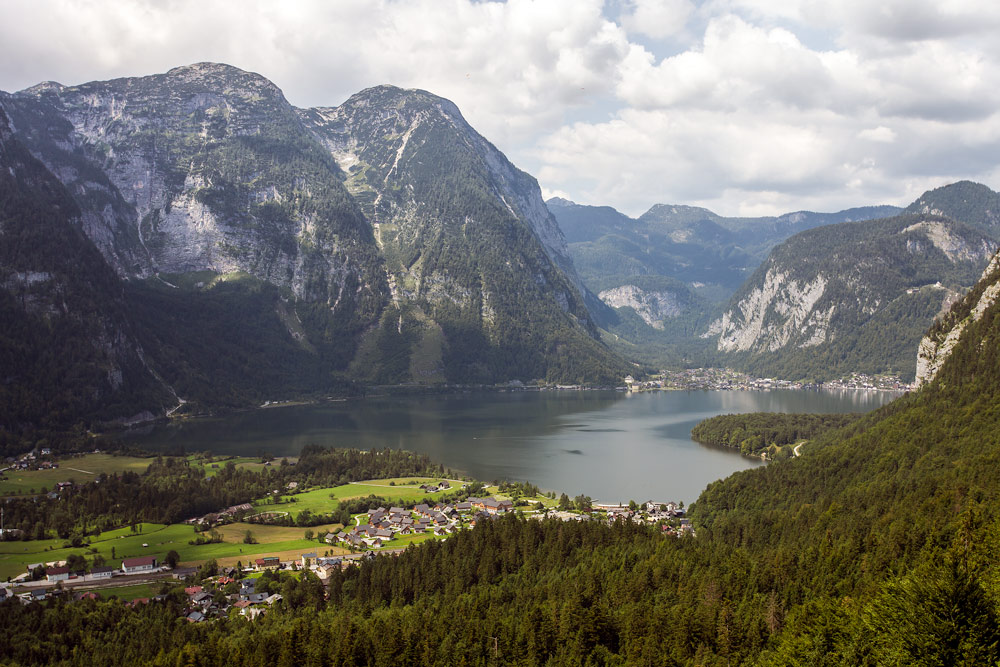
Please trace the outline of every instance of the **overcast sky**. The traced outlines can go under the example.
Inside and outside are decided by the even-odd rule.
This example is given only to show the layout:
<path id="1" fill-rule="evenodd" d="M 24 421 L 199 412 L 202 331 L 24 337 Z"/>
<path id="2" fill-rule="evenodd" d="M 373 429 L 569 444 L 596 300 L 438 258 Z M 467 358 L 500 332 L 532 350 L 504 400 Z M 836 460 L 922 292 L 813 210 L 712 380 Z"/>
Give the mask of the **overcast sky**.
<path id="1" fill-rule="evenodd" d="M 977 0 L 617 0 L 511 0 L 505 3 L 464 0 L 230 0 L 127 0 L 0 0 L 0 89 L 12 92 L 48 79 L 69 85 L 93 80 L 150 74 L 201 61 L 224 62 L 269 77 L 295 106 L 338 105 L 357 90 L 383 83 L 425 89 L 453 100 L 473 126 L 506 153 L 514 163 L 537 177 L 545 193 L 638 215 L 657 202 L 702 205 L 724 214 L 772 214 L 804 209 L 828 211 L 875 203 L 907 204 L 925 190 L 965 178 L 1000 188 L 1000 3 Z"/>

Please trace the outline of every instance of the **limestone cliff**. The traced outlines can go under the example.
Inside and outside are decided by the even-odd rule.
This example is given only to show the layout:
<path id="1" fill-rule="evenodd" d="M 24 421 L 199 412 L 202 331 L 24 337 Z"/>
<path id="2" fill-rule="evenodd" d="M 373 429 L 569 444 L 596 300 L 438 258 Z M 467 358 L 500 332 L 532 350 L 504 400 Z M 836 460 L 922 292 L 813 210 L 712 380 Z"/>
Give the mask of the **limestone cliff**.
<path id="1" fill-rule="evenodd" d="M 836 375 L 838 364 L 846 371 L 889 372 L 913 376 L 912 355 L 919 337 L 943 306 L 952 302 L 958 289 L 971 284 L 997 247 L 996 242 L 968 226 L 937 216 L 913 215 L 860 223 L 844 223 L 803 232 L 778 246 L 717 319 L 713 321 L 701 336 L 715 340 L 717 351 L 753 366 L 756 371 L 812 377 Z"/>
<path id="2" fill-rule="evenodd" d="M 928 384 L 936 376 L 971 323 L 978 322 L 984 314 L 1000 297 L 1000 254 L 994 256 L 973 290 L 937 320 L 929 332 L 921 339 L 917 355 L 915 385 L 919 387 Z"/>

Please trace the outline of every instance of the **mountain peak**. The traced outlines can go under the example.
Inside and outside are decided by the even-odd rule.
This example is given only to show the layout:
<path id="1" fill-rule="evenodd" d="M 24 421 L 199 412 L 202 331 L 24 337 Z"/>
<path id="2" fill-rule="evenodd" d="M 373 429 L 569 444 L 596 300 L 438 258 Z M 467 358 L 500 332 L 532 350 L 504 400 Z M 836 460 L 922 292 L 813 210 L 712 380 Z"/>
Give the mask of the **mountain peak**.
<path id="1" fill-rule="evenodd" d="M 905 212 L 942 215 L 971 225 L 995 237 L 1000 236 L 1000 194 L 985 185 L 966 180 L 943 186 L 926 192 L 907 208 Z"/>

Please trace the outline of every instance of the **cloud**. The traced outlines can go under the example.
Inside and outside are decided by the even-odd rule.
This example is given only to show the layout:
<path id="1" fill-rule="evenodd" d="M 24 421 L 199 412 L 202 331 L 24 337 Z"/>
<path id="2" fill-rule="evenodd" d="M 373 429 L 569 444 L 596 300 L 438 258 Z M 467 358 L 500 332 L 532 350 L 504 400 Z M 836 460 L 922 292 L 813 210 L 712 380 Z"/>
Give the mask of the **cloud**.
<path id="1" fill-rule="evenodd" d="M 0 88 L 13 91 L 50 78 L 66 84 L 155 73 L 198 61 L 222 61 L 267 76 L 298 106 L 336 105 L 364 87 L 385 83 L 425 89 L 453 100 L 473 126 L 539 179 L 546 190 L 584 203 L 609 204 L 636 215 L 656 202 L 701 204 L 725 213 L 841 208 L 870 203 L 904 203 L 924 188 L 967 177 L 996 185 L 1000 121 L 1000 6 L 971 0 L 844 0 L 833 4 L 824 0 L 706 0 L 695 5 L 689 0 L 507 0 L 301 0 L 297 2 L 181 0 L 118 3 L 93 0 L 0 0 L 5 57 L 0 63 Z"/>
<path id="2" fill-rule="evenodd" d="M 622 24 L 630 33 L 643 35 L 654 38 L 663 38 L 672 36 L 682 32 L 689 18 L 694 11 L 694 5 L 688 0 L 631 0 L 627 5 L 627 12 L 623 14 L 621 20 Z"/>

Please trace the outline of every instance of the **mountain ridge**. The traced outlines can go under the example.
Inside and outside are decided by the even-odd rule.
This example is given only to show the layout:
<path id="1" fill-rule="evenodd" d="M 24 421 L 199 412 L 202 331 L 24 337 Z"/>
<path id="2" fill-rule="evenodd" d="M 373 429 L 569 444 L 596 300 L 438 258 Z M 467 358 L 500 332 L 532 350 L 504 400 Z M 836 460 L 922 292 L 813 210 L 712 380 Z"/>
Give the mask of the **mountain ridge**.
<path id="1" fill-rule="evenodd" d="M 627 372 L 627 366 L 601 343 L 586 302 L 594 300 L 576 274 L 557 223 L 545 207 L 536 181 L 513 165 L 465 121 L 455 104 L 429 93 L 383 86 L 361 91 L 338 108 L 295 109 L 272 82 L 259 75 L 219 63 L 195 63 L 159 74 L 66 86 L 48 81 L 12 94 L 0 92 L 0 106 L 10 117 L 17 136 L 74 198 L 85 234 L 125 284 L 132 315 L 155 364 L 174 386 L 188 386 L 202 406 L 217 397 L 236 406 L 267 398 L 268 385 L 294 394 L 340 390 L 350 379 L 378 383 L 491 383 L 511 380 L 610 383 Z M 293 377 L 263 361 L 268 349 L 304 373 L 311 354 L 314 371 L 297 387 Z M 234 325 L 259 335 L 241 348 L 224 339 Z M 217 376 L 248 390 L 218 392 Z M 213 359 L 210 339 L 226 350 Z M 350 168 L 362 159 L 365 171 Z"/>

